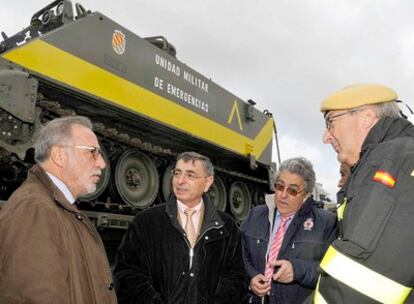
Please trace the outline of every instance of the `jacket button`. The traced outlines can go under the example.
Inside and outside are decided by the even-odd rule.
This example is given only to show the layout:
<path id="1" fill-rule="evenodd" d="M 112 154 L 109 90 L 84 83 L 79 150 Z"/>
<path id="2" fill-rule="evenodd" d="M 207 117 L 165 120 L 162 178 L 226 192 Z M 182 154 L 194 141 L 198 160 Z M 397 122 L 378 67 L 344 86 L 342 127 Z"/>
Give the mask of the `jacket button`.
<path id="1" fill-rule="evenodd" d="M 220 231 L 221 236 L 223 233 L 223 231 Z"/>
<path id="2" fill-rule="evenodd" d="M 194 277 L 194 273 L 190 273 L 190 275 L 189 273 L 190 277 Z"/>
<path id="3" fill-rule="evenodd" d="M 205 236 L 205 240 L 208 240 L 210 238 L 207 236 Z"/>
<path id="4" fill-rule="evenodd" d="M 108 286 L 109 291 L 110 290 L 113 290 L 114 286 L 115 285 L 111 282 Z"/>
<path id="5" fill-rule="evenodd" d="M 215 224 L 216 226 L 220 224 L 216 221 Z"/>
<path id="6" fill-rule="evenodd" d="M 182 272 L 183 277 L 186 273 L 184 272 Z"/>
<path id="7" fill-rule="evenodd" d="M 82 216 L 79 214 L 77 214 L 76 217 L 78 220 L 82 220 Z"/>

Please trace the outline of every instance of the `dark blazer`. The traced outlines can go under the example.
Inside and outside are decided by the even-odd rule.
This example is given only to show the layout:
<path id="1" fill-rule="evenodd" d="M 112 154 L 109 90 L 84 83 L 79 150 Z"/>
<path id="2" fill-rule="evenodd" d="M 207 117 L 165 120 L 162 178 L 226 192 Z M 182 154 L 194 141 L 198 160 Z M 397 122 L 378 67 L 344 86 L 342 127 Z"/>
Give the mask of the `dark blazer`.
<path id="1" fill-rule="evenodd" d="M 150 208 L 138 214 L 129 228 L 119 248 L 114 271 L 115 283 L 119 303 L 141 303 L 145 304 L 156 303 L 186 304 L 207 303 L 242 303 L 245 296 L 245 285 L 246 279 L 242 255 L 241 235 L 233 219 L 228 215 L 215 209 L 206 196 L 203 197 L 205 207 L 203 224 L 193 252 L 192 267 L 190 268 L 191 253 L 185 233 L 177 219 L 177 205 L 175 197 L 171 196 L 167 203 Z"/>
<path id="2" fill-rule="evenodd" d="M 269 303 L 281 303 L 285 304 L 292 303 L 302 303 L 315 287 L 319 273 L 318 265 L 330 243 L 336 238 L 337 233 L 336 216 L 329 212 L 316 207 L 313 199 L 309 198 L 295 215 L 286 232 L 279 255 L 279 259 L 287 259 L 292 263 L 294 274 L 294 282 L 287 284 L 273 282 L 269 299 Z M 268 195 L 266 199 L 267 204 L 258 206 L 251 210 L 246 220 L 242 223 L 241 228 L 243 240 L 244 256 L 247 273 L 250 280 L 259 273 L 264 273 L 269 240 L 275 212 L 274 201 L 274 195 Z M 250 303 L 261 303 L 261 299 L 249 292 Z"/>

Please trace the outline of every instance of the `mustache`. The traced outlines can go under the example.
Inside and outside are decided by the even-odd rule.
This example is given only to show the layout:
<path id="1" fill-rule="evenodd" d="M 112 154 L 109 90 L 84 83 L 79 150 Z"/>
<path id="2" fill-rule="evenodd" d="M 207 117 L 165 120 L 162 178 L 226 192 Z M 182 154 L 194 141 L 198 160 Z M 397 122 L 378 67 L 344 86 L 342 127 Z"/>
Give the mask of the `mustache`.
<path id="1" fill-rule="evenodd" d="M 91 176 L 94 176 L 101 177 L 102 171 L 100 170 L 96 170 L 92 172 Z"/>
<path id="2" fill-rule="evenodd" d="M 175 187 L 176 189 L 180 191 L 180 190 L 184 190 L 185 191 L 190 190 L 185 187 Z"/>

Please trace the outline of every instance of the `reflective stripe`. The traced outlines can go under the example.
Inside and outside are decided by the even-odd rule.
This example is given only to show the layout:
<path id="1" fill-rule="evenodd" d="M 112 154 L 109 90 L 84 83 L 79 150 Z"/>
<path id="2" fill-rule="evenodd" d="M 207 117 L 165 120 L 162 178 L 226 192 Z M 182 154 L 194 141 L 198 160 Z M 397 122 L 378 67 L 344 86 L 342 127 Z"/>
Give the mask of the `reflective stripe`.
<path id="1" fill-rule="evenodd" d="M 328 304 L 319 292 L 319 285 L 321 277 L 322 276 L 319 276 L 318 281 L 316 287 L 314 298 L 314 304 Z"/>
<path id="2" fill-rule="evenodd" d="M 338 220 L 342 220 L 343 218 L 343 216 L 347 202 L 347 198 L 345 197 L 342 202 L 337 208 L 337 212 Z"/>
<path id="3" fill-rule="evenodd" d="M 362 294 L 375 300 L 382 303 L 403 303 L 413 288 L 404 286 L 356 262 L 337 251 L 333 246 L 330 246 L 327 251 L 321 263 L 321 268 L 331 276 L 343 283 L 356 290 Z"/>
<path id="4" fill-rule="evenodd" d="M 315 291 L 314 304 L 328 304 L 319 292 L 318 290 Z"/>

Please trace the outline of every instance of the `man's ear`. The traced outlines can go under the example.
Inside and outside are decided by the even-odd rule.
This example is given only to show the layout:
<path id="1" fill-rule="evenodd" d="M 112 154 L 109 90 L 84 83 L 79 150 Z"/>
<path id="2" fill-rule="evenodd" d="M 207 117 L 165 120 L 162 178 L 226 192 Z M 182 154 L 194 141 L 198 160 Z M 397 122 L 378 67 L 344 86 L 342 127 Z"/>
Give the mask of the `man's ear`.
<path id="1" fill-rule="evenodd" d="M 361 113 L 362 117 L 362 126 L 366 129 L 371 129 L 379 119 L 378 119 L 377 115 L 373 109 L 369 107 L 368 107 Z"/>
<path id="2" fill-rule="evenodd" d="M 204 191 L 205 193 L 209 190 L 211 186 L 214 182 L 214 178 L 213 176 L 209 176 L 205 179 L 207 179 L 207 181 Z"/>
<path id="3" fill-rule="evenodd" d="M 55 165 L 59 167 L 63 167 L 66 160 L 67 156 L 63 148 L 64 147 L 54 146 L 51 148 L 50 155 L 50 159 Z"/>

